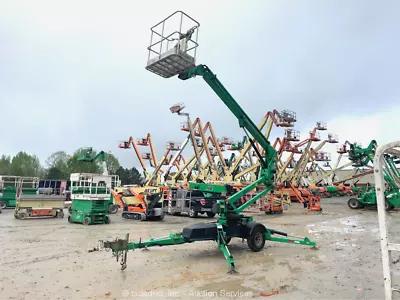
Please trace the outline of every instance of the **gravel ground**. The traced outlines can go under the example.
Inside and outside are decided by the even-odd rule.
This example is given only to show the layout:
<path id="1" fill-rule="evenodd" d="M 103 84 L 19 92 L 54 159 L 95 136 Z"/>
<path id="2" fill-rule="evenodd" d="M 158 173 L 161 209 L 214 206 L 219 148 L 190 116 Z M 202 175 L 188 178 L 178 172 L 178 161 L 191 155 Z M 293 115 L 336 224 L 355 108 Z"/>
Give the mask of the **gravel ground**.
<path id="1" fill-rule="evenodd" d="M 318 248 L 314 249 L 304 246 L 267 242 L 265 249 L 258 253 L 252 253 L 240 239 L 233 239 L 230 244 L 230 249 L 236 260 L 237 274 L 228 274 L 228 265 L 214 242 L 204 242 L 166 247 L 151 248 L 147 251 L 136 251 L 128 253 L 128 268 L 123 271 L 110 253 L 103 251 L 88 253 L 88 249 L 97 245 L 97 241 L 121 238 L 129 232 L 131 240 L 145 239 L 163 236 L 170 232 L 178 232 L 187 224 L 210 219 L 166 216 L 163 222 L 141 222 L 122 219 L 120 213 L 111 216 L 111 224 L 90 226 L 68 223 L 66 219 L 38 219 L 16 220 L 13 216 L 13 210 L 4 210 L 0 215 L 2 254 L 0 258 L 0 299 L 167 299 L 220 299 L 233 298 L 248 299 L 261 298 L 277 290 L 271 299 L 337 299 L 383 299 L 383 282 L 377 216 L 375 209 L 351 210 L 347 207 L 347 197 L 322 200 L 323 213 L 308 212 L 295 202 L 283 215 L 272 216 L 253 212 L 255 219 L 269 227 L 298 236 L 308 236 L 318 243 Z M 389 212 L 392 236 L 399 236 L 400 222 L 397 217 L 399 211 Z M 394 269 L 395 283 L 400 273 Z"/>

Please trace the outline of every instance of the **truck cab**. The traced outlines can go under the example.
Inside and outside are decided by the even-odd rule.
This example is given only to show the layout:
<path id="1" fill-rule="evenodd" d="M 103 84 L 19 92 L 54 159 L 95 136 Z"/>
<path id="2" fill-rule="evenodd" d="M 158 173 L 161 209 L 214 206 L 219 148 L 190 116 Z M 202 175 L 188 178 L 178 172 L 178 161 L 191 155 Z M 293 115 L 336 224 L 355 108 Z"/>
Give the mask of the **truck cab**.
<path id="1" fill-rule="evenodd" d="M 212 207 L 217 201 L 221 199 L 221 196 L 210 195 L 201 191 L 197 190 L 181 189 L 171 189 L 171 199 L 168 205 L 168 213 L 175 215 L 181 215 L 181 213 L 187 213 L 189 217 L 194 218 L 200 214 L 204 214 L 211 218 L 215 216 L 215 213 L 212 212 Z"/>

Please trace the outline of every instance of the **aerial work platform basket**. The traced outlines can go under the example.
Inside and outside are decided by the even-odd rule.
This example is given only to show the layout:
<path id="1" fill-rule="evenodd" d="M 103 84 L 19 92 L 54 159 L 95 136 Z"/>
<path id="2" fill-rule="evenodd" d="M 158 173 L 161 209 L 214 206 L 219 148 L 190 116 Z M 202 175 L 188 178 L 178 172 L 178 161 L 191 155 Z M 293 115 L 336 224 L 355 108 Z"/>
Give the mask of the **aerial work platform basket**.
<path id="1" fill-rule="evenodd" d="M 330 143 L 337 143 L 339 142 L 338 137 L 336 134 L 329 133 L 328 136 L 327 142 Z"/>
<path id="2" fill-rule="evenodd" d="M 313 141 L 321 141 L 321 138 L 319 132 L 313 131 L 311 131 L 309 132 L 310 136 L 310 140 Z"/>
<path id="3" fill-rule="evenodd" d="M 321 130 L 322 131 L 327 130 L 327 124 L 326 122 L 318 121 L 317 123 L 316 121 L 316 126 L 317 130 Z"/>
<path id="4" fill-rule="evenodd" d="M 130 141 L 119 141 L 118 143 L 118 147 L 123 149 L 127 149 L 131 148 L 131 146 Z"/>
<path id="5" fill-rule="evenodd" d="M 184 103 L 178 103 L 176 104 L 175 104 L 171 107 L 170 108 L 171 113 L 177 113 L 179 114 L 185 107 Z"/>
<path id="6" fill-rule="evenodd" d="M 219 145 L 223 146 L 228 145 L 232 145 L 233 141 L 232 142 L 232 138 L 227 137 L 223 137 L 219 139 L 217 139 Z"/>
<path id="7" fill-rule="evenodd" d="M 279 113 L 278 118 L 278 120 L 279 126 L 284 127 L 293 127 L 295 122 L 297 121 L 296 117 L 296 113 L 293 111 L 287 110 L 283 110 Z"/>
<path id="8" fill-rule="evenodd" d="M 148 48 L 148 59 L 146 69 L 156 74 L 165 78 L 169 78 L 195 67 L 196 52 L 198 45 L 197 41 L 198 37 L 198 32 L 200 24 L 182 11 L 177 11 L 152 27 L 151 28 L 151 35 L 150 44 Z"/>
<path id="9" fill-rule="evenodd" d="M 166 145 L 167 150 L 176 151 L 181 149 L 181 143 L 170 141 L 168 141 Z"/>
<path id="10" fill-rule="evenodd" d="M 342 154 L 347 153 L 347 145 L 345 144 L 342 145 L 337 148 L 337 153 Z"/>
<path id="11" fill-rule="evenodd" d="M 138 145 L 143 146 L 147 146 L 149 145 L 149 141 L 147 137 L 143 137 L 145 138 L 138 138 L 136 142 L 137 144 Z"/>
<path id="12" fill-rule="evenodd" d="M 296 130 L 292 129 L 286 129 L 285 132 L 285 136 L 286 140 L 291 141 L 300 141 L 300 132 Z"/>
<path id="13" fill-rule="evenodd" d="M 330 153 L 325 152 L 321 151 L 320 151 L 315 154 L 315 160 L 318 161 L 330 161 L 331 159 Z"/>

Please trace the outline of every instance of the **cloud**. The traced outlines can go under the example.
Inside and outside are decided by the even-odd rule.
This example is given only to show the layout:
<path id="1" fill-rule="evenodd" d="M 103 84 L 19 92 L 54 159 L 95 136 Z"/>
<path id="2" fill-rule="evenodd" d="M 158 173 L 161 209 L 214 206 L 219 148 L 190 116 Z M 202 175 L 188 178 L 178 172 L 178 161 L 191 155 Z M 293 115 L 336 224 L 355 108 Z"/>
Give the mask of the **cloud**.
<path id="1" fill-rule="evenodd" d="M 200 1 L 195 3 L 187 1 L 150 2 L 120 1 L 113 3 L 106 1 L 15 1 L 0 2 L 0 98 L 2 123 L 13 127 L 1 127 L 1 153 L 16 154 L 20 149 L 37 154 L 43 162 L 51 153 L 62 149 L 71 152 L 82 146 L 92 146 L 98 150 L 111 151 L 117 155 L 124 166 L 139 165 L 132 152 L 117 149 L 118 140 L 152 134 L 159 158 L 164 151 L 166 140 L 182 141 L 187 135 L 179 130 L 179 124 L 183 119 L 171 114 L 168 109 L 176 102 L 185 102 L 192 118 L 200 117 L 204 123 L 211 121 L 217 135 L 241 139 L 242 135 L 235 118 L 200 77 L 186 81 L 160 78 L 145 70 L 150 32 L 150 27 L 177 9 L 181 9 L 201 22 L 197 63 L 207 63 L 256 124 L 268 110 L 290 109 L 296 111 L 299 119 L 297 126 L 303 132 L 308 130 L 316 120 L 326 120 L 330 129 L 336 130 L 342 140 L 358 138 L 354 127 L 364 128 L 362 119 L 375 120 L 377 106 L 387 109 L 398 103 L 400 88 L 397 82 L 400 60 L 398 56 L 400 45 L 396 30 L 400 22 L 396 13 L 400 7 L 398 2 L 375 3 L 371 1 L 356 1 L 343 3 L 335 1 L 292 1 L 290 5 L 277 1 L 251 1 L 244 7 L 242 1 Z M 386 126 L 384 130 L 359 133 L 365 140 L 376 138 L 379 142 L 389 136 L 395 138 L 397 129 Z M 345 128 L 334 124 L 349 124 Z M 387 118 L 381 116 L 379 120 L 386 122 Z"/>

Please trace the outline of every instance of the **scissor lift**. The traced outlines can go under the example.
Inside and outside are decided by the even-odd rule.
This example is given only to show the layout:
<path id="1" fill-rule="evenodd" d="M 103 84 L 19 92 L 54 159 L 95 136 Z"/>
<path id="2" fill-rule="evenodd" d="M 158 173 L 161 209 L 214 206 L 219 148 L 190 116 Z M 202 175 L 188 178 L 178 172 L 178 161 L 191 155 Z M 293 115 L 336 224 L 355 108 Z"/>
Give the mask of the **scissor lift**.
<path id="1" fill-rule="evenodd" d="M 396 141 L 379 147 L 376 151 L 374 159 L 374 170 L 375 188 L 377 200 L 378 218 L 379 224 L 381 248 L 383 268 L 384 287 L 385 295 L 385 300 L 393 300 L 393 291 L 400 292 L 400 288 L 393 288 L 392 283 L 392 276 L 391 267 L 393 263 L 391 255 L 391 251 L 400 251 L 400 244 L 389 242 L 386 214 L 387 214 L 385 207 L 385 192 L 384 165 L 385 163 L 384 158 L 384 154 L 390 154 L 400 156 L 400 141 Z"/>

